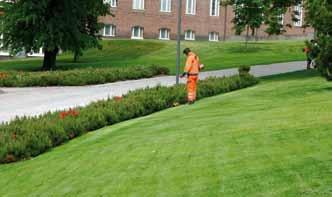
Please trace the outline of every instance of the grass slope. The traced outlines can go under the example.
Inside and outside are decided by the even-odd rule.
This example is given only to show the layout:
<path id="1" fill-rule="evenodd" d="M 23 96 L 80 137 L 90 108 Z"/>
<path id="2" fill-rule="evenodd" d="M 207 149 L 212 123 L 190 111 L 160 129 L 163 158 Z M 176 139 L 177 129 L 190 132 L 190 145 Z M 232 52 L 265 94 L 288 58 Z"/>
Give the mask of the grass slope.
<path id="1" fill-rule="evenodd" d="M 254 42 L 250 43 L 246 51 L 243 42 L 210 42 L 196 41 L 194 42 L 183 42 L 182 46 L 191 48 L 200 55 L 202 62 L 207 65 L 207 70 L 214 70 L 240 66 L 245 65 L 270 64 L 271 63 L 304 60 L 304 55 L 301 49 L 303 48 L 303 41 L 282 41 Z M 175 67 L 176 46 L 174 41 L 164 41 L 146 40 L 142 41 L 130 40 L 113 40 L 111 41 L 103 41 L 103 50 L 92 49 L 85 52 L 78 63 L 73 63 L 71 54 L 64 54 L 58 57 L 58 65 L 60 69 L 64 69 L 90 67 L 94 66 L 98 67 L 121 66 L 146 65 L 147 66 L 154 64 L 169 67 L 174 75 Z M 15 59 L 0 62 L 0 70 L 24 70 L 29 71 L 38 70 L 42 63 L 40 59 Z"/>
<path id="2" fill-rule="evenodd" d="M 32 160 L 9 165 L 0 165 L 0 196 L 173 196 L 291 196 L 332 196 L 332 135 L 331 130 L 332 118 L 332 85 L 312 73 L 298 73 L 265 79 L 259 86 L 203 100 L 192 106 L 182 106 L 149 116 L 102 129 L 84 136 Z"/>

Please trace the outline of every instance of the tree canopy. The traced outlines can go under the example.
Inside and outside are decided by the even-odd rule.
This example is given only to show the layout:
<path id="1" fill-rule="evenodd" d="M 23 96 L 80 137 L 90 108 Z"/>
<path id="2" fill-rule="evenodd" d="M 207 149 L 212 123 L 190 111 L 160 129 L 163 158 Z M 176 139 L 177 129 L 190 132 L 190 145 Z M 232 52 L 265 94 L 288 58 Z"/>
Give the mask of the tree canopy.
<path id="1" fill-rule="evenodd" d="M 322 73 L 328 80 L 332 80 L 332 36 L 331 38 L 332 32 L 332 0 L 305 0 L 306 16 L 306 23 L 311 26 L 315 28 L 317 41 L 318 41 L 320 49 L 320 53 L 318 59 L 319 68 Z"/>
<path id="2" fill-rule="evenodd" d="M 234 9 L 235 15 L 233 20 L 235 32 L 240 35 L 243 31 L 247 30 L 247 35 L 250 29 L 252 35 L 254 35 L 256 30 L 262 26 L 263 24 L 267 25 L 266 32 L 270 35 L 277 35 L 281 34 L 285 31 L 284 26 L 281 22 L 283 14 L 285 14 L 291 6 L 302 4 L 302 0 L 224 0 L 221 5 L 232 5 Z M 296 15 L 300 14 L 293 10 L 293 17 L 292 17 L 294 21 L 298 20 Z M 291 26 L 291 24 L 286 24 L 287 26 Z"/>
<path id="3" fill-rule="evenodd" d="M 48 70 L 55 67 L 56 56 L 59 50 L 66 51 L 71 51 L 79 55 L 84 49 L 92 47 L 100 47 L 98 40 L 98 34 L 103 25 L 98 22 L 99 16 L 104 16 L 110 13 L 109 5 L 104 3 L 103 0 L 15 0 L 9 2 L 1 3 L 4 13 L 0 18 L 1 24 L 1 33 L 3 36 L 3 47 L 9 49 L 13 54 L 20 51 L 31 52 L 36 51 L 42 48 L 44 53 L 44 59 L 43 68 Z"/>

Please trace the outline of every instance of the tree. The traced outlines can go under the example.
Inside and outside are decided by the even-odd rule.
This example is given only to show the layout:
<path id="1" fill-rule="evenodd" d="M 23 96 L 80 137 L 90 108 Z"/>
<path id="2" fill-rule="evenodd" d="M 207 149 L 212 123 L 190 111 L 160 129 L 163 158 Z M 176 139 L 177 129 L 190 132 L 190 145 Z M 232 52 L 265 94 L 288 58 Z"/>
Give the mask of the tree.
<path id="1" fill-rule="evenodd" d="M 269 34 L 270 35 L 278 35 L 282 34 L 286 32 L 284 26 L 292 27 L 292 24 L 282 24 L 281 22 L 284 14 L 293 6 L 302 4 L 302 0 L 264 0 L 265 12 L 265 17 L 264 22 L 267 26 L 265 32 Z M 292 22 L 297 22 L 299 17 L 298 17 L 300 13 L 298 11 L 294 10 L 293 9 L 292 16 Z"/>
<path id="2" fill-rule="evenodd" d="M 246 30 L 247 32 L 246 37 L 248 42 L 249 34 L 251 30 L 251 36 L 255 34 L 258 28 L 260 28 L 263 24 L 267 25 L 266 32 L 270 35 L 279 35 L 285 32 L 284 25 L 280 23 L 282 19 L 282 15 L 286 13 L 290 6 L 301 4 L 302 0 L 225 0 L 221 2 L 223 6 L 228 5 L 232 5 L 234 9 L 235 15 L 233 21 L 235 30 L 237 34 L 241 34 Z M 298 14 L 295 10 L 293 13 L 293 21 L 298 20 L 296 16 Z M 287 24 L 287 26 L 291 26 L 291 24 Z"/>
<path id="3" fill-rule="evenodd" d="M 328 80 L 332 81 L 332 36 L 331 38 L 332 32 L 332 0 L 305 0 L 306 16 L 306 21 L 307 25 L 310 25 L 315 28 L 316 33 L 316 37 L 320 48 L 320 53 L 318 59 L 318 65 L 321 72 Z"/>
<path id="4" fill-rule="evenodd" d="M 251 35 L 254 36 L 256 31 L 262 24 L 264 20 L 264 5 L 262 0 L 231 0 L 226 3 L 231 4 L 232 4 L 234 8 L 234 12 L 235 16 L 233 20 L 232 21 L 234 24 L 235 34 L 239 35 L 246 31 L 246 47 L 249 40 L 249 34 L 251 30 Z"/>
<path id="5" fill-rule="evenodd" d="M 104 3 L 103 0 L 14 0 L 9 3 L 2 3 L 4 14 L 0 17 L 1 25 L 0 31 L 3 36 L 3 47 L 9 49 L 13 55 L 20 51 L 31 52 L 36 51 L 42 48 L 44 53 L 43 70 L 49 70 L 54 69 L 56 65 L 56 57 L 59 51 L 71 51 L 76 55 L 80 55 L 84 49 L 95 47 L 100 47 L 98 40 L 98 34 L 103 25 L 98 22 L 99 16 L 104 16 L 110 13 L 109 5 Z"/>

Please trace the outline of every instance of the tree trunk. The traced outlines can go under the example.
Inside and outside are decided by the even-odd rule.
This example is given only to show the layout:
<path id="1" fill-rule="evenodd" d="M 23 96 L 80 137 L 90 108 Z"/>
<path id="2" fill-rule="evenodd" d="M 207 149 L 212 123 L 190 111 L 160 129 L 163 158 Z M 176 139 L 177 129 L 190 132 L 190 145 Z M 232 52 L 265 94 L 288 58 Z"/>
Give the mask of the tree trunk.
<path id="1" fill-rule="evenodd" d="M 248 48 L 249 34 L 250 27 L 248 25 L 247 27 L 246 36 L 246 40 L 245 44 L 246 50 Z"/>
<path id="2" fill-rule="evenodd" d="M 75 63 L 78 62 L 80 55 L 78 52 L 75 52 L 74 55 L 74 61 Z"/>
<path id="3" fill-rule="evenodd" d="M 256 28 L 255 31 L 255 40 L 257 43 L 259 39 L 258 36 L 258 30 L 260 29 Z"/>
<path id="4" fill-rule="evenodd" d="M 44 50 L 44 58 L 42 70 L 51 70 L 55 69 L 56 65 L 56 58 L 59 51 L 59 48 L 56 47 L 54 50 Z"/>

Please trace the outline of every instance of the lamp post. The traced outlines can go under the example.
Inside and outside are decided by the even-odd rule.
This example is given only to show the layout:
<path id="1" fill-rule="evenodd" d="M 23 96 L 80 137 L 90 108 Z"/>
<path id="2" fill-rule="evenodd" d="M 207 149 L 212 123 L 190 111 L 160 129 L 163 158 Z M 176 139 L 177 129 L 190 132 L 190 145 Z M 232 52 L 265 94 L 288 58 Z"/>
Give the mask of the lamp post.
<path id="1" fill-rule="evenodd" d="M 181 53 L 181 38 L 182 16 L 182 0 L 178 0 L 178 11 L 177 28 L 177 49 L 176 66 L 176 84 L 179 84 L 180 72 L 180 63 L 181 57 L 180 59 Z"/>

